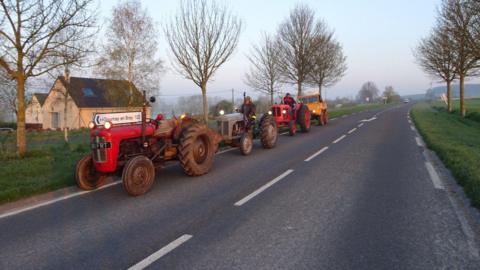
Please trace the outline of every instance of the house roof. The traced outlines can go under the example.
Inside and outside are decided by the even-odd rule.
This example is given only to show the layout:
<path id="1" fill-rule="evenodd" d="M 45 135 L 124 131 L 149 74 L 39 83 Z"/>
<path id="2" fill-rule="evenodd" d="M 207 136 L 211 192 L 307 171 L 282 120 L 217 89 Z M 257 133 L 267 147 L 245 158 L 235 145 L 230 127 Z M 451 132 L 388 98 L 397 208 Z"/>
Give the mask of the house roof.
<path id="1" fill-rule="evenodd" d="M 35 93 L 34 92 L 33 97 L 34 95 L 40 104 L 40 106 L 44 106 L 43 105 L 48 95 L 48 93 Z"/>
<path id="2" fill-rule="evenodd" d="M 126 80 L 114 80 L 90 78 L 70 77 L 69 93 L 78 108 L 94 108 L 117 107 L 139 107 L 143 105 L 143 96 L 133 83 L 131 83 Z M 66 82 L 63 76 L 59 76 L 58 79 L 66 87 Z M 133 96 L 130 99 L 131 91 Z"/>

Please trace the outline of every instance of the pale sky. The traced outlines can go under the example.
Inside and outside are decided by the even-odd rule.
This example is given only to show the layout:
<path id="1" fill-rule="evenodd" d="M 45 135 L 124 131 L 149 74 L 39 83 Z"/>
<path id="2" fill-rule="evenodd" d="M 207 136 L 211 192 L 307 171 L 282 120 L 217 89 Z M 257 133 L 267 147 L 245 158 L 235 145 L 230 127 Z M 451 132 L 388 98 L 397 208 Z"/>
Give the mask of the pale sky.
<path id="1" fill-rule="evenodd" d="M 233 12 L 242 19 L 244 28 L 241 34 L 238 48 L 230 60 L 219 69 L 208 88 L 212 95 L 229 97 L 230 93 L 225 91 L 234 88 L 239 96 L 239 92 L 246 91 L 253 94 L 253 90 L 244 84 L 244 75 L 248 68 L 249 63 L 246 57 L 254 43 L 258 42 L 262 32 L 275 33 L 280 22 L 288 16 L 290 10 L 298 3 L 306 4 L 315 10 L 317 17 L 325 20 L 330 28 L 334 29 L 336 39 L 342 43 L 347 60 L 348 68 L 346 76 L 336 85 L 327 90 L 327 97 L 347 96 L 354 97 L 365 81 L 374 81 L 382 92 L 386 85 L 392 85 L 401 94 L 409 94 L 424 93 L 432 81 L 415 64 L 412 52 L 420 39 L 428 34 L 434 24 L 436 10 L 442 1 L 426 0 L 415 1 L 361 0 L 321 0 L 303 1 L 243 0 L 239 1 L 225 0 Z M 160 30 L 159 42 L 160 46 L 159 54 L 166 63 L 167 71 L 163 74 L 161 84 L 161 95 L 167 96 L 199 94 L 200 90 L 193 83 L 179 75 L 172 69 L 165 37 Z M 178 8 L 179 1 L 151 0 L 143 0 L 142 4 L 158 24 L 160 29 Z M 110 15 L 111 9 L 118 1 L 110 0 L 100 2 L 101 14 L 104 18 Z M 284 90 L 289 90 L 291 86 L 286 86 Z"/>

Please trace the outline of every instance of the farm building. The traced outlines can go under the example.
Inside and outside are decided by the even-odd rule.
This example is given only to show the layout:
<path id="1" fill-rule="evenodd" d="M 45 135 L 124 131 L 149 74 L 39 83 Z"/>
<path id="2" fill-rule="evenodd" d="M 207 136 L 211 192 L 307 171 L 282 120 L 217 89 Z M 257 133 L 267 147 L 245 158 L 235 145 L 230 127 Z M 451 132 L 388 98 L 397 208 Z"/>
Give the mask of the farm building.
<path id="1" fill-rule="evenodd" d="M 96 113 L 115 112 L 142 111 L 143 97 L 140 91 L 131 83 L 126 80 L 113 80 L 75 77 L 71 77 L 67 96 L 67 84 L 63 76 L 58 76 L 43 103 L 41 120 L 43 129 L 62 129 L 65 125 L 70 129 L 76 129 L 88 127 L 88 124 Z M 64 111 L 65 103 L 67 107 L 66 120 Z M 150 115 L 150 108 L 147 108 L 147 115 Z"/>

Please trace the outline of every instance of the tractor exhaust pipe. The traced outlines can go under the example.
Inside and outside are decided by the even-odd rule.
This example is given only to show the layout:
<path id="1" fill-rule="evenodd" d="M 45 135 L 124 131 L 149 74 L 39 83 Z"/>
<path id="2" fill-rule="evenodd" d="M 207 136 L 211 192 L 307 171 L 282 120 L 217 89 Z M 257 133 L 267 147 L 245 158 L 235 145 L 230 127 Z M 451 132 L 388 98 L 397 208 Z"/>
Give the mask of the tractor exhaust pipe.
<path id="1" fill-rule="evenodd" d="M 145 136 L 146 124 L 146 108 L 147 104 L 146 97 L 146 93 L 147 92 L 143 91 L 143 99 L 142 116 L 142 125 L 141 129 L 142 143 L 143 147 L 148 147 Z"/>

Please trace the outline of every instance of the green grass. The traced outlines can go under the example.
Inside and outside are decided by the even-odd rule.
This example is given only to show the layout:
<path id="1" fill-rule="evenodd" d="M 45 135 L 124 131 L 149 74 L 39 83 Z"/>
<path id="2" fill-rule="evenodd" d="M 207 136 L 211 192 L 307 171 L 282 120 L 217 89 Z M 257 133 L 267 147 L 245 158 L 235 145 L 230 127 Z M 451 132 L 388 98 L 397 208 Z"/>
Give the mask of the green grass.
<path id="1" fill-rule="evenodd" d="M 38 132 L 32 132 L 27 134 L 28 148 L 28 154 L 23 158 L 18 158 L 15 153 L 15 133 L 4 134 L 0 134 L 0 162 L 1 166 L 0 175 L 0 203 L 10 202 L 33 195 L 58 189 L 64 187 L 74 185 L 74 168 L 76 161 L 89 152 L 88 143 L 88 131 L 82 130 L 80 131 L 71 132 L 70 143 L 66 144 L 63 140 L 63 133 L 58 131 Z"/>
<path id="2" fill-rule="evenodd" d="M 352 106 L 341 108 L 328 109 L 328 115 L 330 119 L 333 118 L 337 118 L 346 115 L 367 110 L 382 108 L 393 105 L 391 104 L 373 103 L 375 104 L 363 104 Z"/>
<path id="3" fill-rule="evenodd" d="M 466 111 L 467 111 L 466 118 L 477 122 L 480 122 L 480 98 L 476 98 L 474 99 L 465 99 L 465 103 Z M 432 105 L 436 108 L 440 110 L 446 110 L 447 108 L 446 104 L 442 101 L 437 101 L 432 103 Z M 452 101 L 453 113 L 458 113 L 460 112 L 459 107 L 460 107 L 459 100 L 454 100 Z"/>
<path id="4" fill-rule="evenodd" d="M 473 205 L 480 209 L 480 123 L 474 119 L 470 118 L 463 119 L 458 113 L 448 113 L 445 104 L 435 102 L 431 104 L 425 103 L 416 104 L 413 108 L 411 114 L 414 122 L 430 149 L 436 152 L 445 165 L 449 168 L 457 180 L 459 184 L 463 186 L 467 195 L 471 200 Z M 472 112 L 480 111 L 480 100 L 470 100 L 467 104 L 468 110 Z"/>

